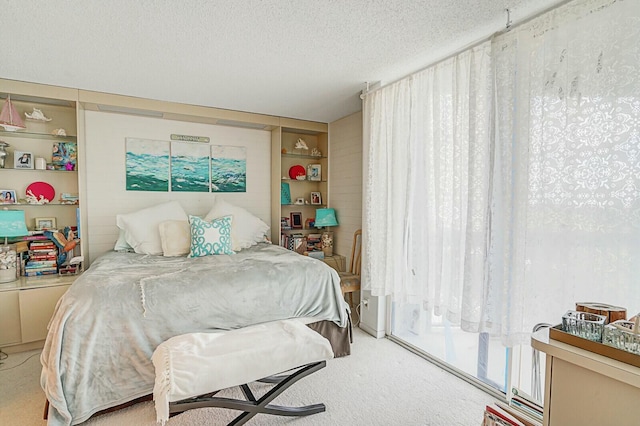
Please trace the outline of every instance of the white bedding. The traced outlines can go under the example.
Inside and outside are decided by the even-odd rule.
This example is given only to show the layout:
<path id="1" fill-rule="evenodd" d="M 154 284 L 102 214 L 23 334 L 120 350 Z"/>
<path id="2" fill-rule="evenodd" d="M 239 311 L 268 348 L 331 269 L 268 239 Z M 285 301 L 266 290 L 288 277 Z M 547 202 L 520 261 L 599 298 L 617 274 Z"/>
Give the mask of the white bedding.
<path id="1" fill-rule="evenodd" d="M 49 326 L 49 333 L 41 356 L 42 368 L 41 384 L 50 403 L 49 424 L 64 425 L 81 423 L 98 411 L 122 404 L 152 392 L 155 377 L 151 357 L 156 347 L 165 340 L 185 333 L 235 329 L 259 323 L 290 318 L 310 317 L 331 321 L 342 327 L 347 327 L 349 308 L 342 297 L 337 272 L 322 262 L 270 244 L 260 244 L 233 255 L 192 258 L 152 256 L 139 254 L 110 252 L 95 261 L 60 300 Z"/>

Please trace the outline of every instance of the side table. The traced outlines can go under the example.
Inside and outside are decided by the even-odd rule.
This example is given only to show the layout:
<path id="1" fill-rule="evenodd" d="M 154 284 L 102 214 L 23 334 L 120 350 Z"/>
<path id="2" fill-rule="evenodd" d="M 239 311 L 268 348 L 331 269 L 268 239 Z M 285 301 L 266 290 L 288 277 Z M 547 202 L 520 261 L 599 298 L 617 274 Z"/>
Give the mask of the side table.
<path id="1" fill-rule="evenodd" d="M 330 256 L 325 256 L 322 260 L 328 265 L 337 271 L 342 272 L 346 271 L 346 260 L 344 256 L 337 254 Z"/>

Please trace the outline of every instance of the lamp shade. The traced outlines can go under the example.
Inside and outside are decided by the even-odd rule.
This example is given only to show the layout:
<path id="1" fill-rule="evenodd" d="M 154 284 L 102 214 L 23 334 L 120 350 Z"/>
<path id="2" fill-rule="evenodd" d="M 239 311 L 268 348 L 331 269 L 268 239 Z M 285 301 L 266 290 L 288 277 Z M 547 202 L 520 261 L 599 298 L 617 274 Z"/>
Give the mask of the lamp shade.
<path id="1" fill-rule="evenodd" d="M 316 212 L 315 223 L 314 227 L 338 226 L 338 221 L 337 221 L 335 209 L 331 208 L 327 208 L 323 209 L 317 209 Z"/>
<path id="2" fill-rule="evenodd" d="M 0 211 L 0 237 L 18 237 L 28 235 L 28 231 L 25 222 L 25 213 L 21 210 L 10 210 L 4 209 Z"/>

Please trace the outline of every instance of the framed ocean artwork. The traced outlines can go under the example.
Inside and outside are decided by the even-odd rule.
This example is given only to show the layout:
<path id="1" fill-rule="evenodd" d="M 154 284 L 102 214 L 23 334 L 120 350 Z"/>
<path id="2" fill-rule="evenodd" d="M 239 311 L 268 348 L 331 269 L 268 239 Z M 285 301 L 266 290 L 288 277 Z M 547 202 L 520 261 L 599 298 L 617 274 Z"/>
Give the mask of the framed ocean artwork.
<path id="1" fill-rule="evenodd" d="M 246 147 L 211 145 L 211 179 L 210 183 L 212 192 L 246 192 L 246 182 L 247 162 Z"/>
<path id="2" fill-rule="evenodd" d="M 209 192 L 209 178 L 210 174 L 209 167 L 210 149 L 208 144 L 181 142 L 171 142 L 171 192 Z"/>
<path id="3" fill-rule="evenodd" d="M 135 191 L 152 191 L 165 192 L 169 191 L 170 163 L 170 142 L 163 141 L 133 138 L 125 138 L 126 150 L 126 190 Z"/>

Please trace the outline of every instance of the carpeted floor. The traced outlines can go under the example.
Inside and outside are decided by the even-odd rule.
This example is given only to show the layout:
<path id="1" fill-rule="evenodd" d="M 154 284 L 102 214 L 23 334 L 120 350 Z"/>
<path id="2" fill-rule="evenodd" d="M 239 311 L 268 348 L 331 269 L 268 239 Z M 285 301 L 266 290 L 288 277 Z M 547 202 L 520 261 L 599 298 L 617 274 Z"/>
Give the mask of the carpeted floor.
<path id="1" fill-rule="evenodd" d="M 288 424 L 304 426 L 343 425 L 347 426 L 372 425 L 388 426 L 392 425 L 477 426 L 482 424 L 484 406 L 494 401 L 493 397 L 386 339 L 376 339 L 355 328 L 352 355 L 328 361 L 327 367 L 298 382 L 272 402 L 281 405 L 302 405 L 324 402 L 327 407 L 326 412 L 302 418 L 288 418 L 259 414 L 247 424 L 253 425 L 277 425 Z M 42 417 L 45 398 L 39 384 L 40 364 L 38 351 L 9 355 L 0 367 L 0 425 L 13 426 L 45 425 Z M 91 419 L 85 425 L 90 426 L 125 425 L 156 426 L 153 402 L 147 402 Z M 167 426 L 224 425 L 238 415 L 236 411 L 209 408 L 185 412 L 168 420 Z M 267 391 L 269 385 L 255 384 L 251 387 L 258 396 Z M 227 396 L 240 397 L 240 390 L 224 391 Z"/>

